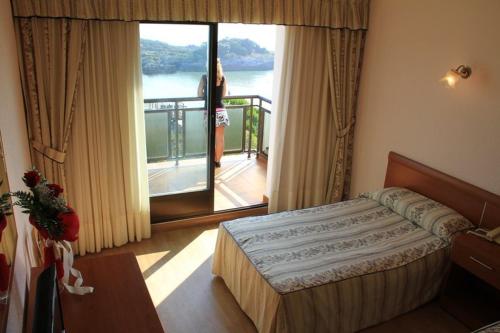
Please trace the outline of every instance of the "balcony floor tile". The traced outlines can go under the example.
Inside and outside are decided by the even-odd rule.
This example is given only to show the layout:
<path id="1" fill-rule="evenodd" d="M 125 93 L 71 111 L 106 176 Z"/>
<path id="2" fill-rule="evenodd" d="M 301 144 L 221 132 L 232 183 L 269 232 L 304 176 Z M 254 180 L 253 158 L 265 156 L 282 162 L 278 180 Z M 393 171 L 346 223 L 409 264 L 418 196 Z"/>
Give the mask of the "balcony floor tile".
<path id="1" fill-rule="evenodd" d="M 217 168 L 215 174 L 215 211 L 245 207 L 262 203 L 266 185 L 267 163 L 264 158 L 256 159 L 254 153 L 251 158 L 247 160 L 247 154 L 233 154 L 223 156 L 221 163 L 221 168 Z M 149 182 L 150 195 L 201 190 L 206 188 L 206 159 L 201 158 L 180 161 L 178 166 L 172 161 L 148 164 Z"/>

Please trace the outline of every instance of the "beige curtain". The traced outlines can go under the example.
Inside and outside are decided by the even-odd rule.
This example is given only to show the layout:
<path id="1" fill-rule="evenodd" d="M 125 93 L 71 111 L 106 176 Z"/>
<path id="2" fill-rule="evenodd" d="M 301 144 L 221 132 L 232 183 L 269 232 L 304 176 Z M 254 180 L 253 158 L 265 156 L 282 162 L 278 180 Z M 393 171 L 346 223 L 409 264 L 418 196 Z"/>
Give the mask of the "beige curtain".
<path id="1" fill-rule="evenodd" d="M 147 177 L 145 133 L 139 39 L 139 24 L 135 22 L 112 22 L 88 21 L 87 49 L 84 58 L 80 86 L 66 167 L 68 178 L 68 198 L 80 216 L 81 225 L 77 249 L 78 253 L 96 252 L 102 249 L 121 245 L 129 241 L 137 241 L 150 237 L 149 198 Z"/>
<path id="2" fill-rule="evenodd" d="M 338 201 L 346 194 L 344 189 L 348 189 L 349 176 L 352 150 L 352 130 L 355 119 L 355 112 L 363 43 L 365 36 L 365 30 L 357 30 L 302 27 L 285 27 L 283 59 L 279 79 L 279 90 L 274 102 L 273 123 L 272 132 L 274 136 L 271 147 L 268 175 L 269 208 L 270 212 L 298 209 Z"/>
<path id="3" fill-rule="evenodd" d="M 140 20 L 161 21 L 186 21 L 236 23 L 273 24 L 311 26 L 358 29 L 367 28 L 368 18 L 369 0 L 234 0 L 90 0 L 12 0 L 14 15 L 20 17 L 67 17 L 83 19 L 90 19 L 136 21 Z"/>
<path id="4" fill-rule="evenodd" d="M 85 41 L 87 22 L 80 20 L 54 19 L 32 18 L 28 19 L 17 19 L 16 32 L 18 36 L 21 74 L 25 103 L 27 110 L 27 118 L 32 150 L 32 162 L 51 182 L 59 183 L 66 188 L 64 169 L 67 148 L 75 106 L 75 97 L 78 86 L 83 54 L 85 49 Z"/>
<path id="5" fill-rule="evenodd" d="M 16 223 L 14 219 L 13 215 L 7 216 L 7 224 L 6 228 L 2 231 L 2 238 L 0 242 L 0 253 L 4 254 L 8 265 L 12 263 L 14 259 L 17 242 L 18 237 L 17 236 Z"/>
<path id="6" fill-rule="evenodd" d="M 14 258 L 17 238 L 17 234 L 15 221 L 13 215 L 9 215 L 11 216 L 7 216 L 7 224 L 1 235 L 0 248 L 0 253 L 4 254 L 6 258 L 7 264 L 11 264 Z M 0 133 L 0 196 L 5 193 L 10 192 L 5 161 L 1 132 Z"/>
<path id="7" fill-rule="evenodd" d="M 362 30 L 334 29 L 328 29 L 327 47 L 330 94 L 333 104 L 333 114 L 337 137 L 335 141 L 333 163 L 330 169 L 326 202 L 335 202 L 349 197 L 354 133 L 354 125 L 356 117 L 357 100 L 360 78 L 362 57 L 366 35 L 366 31 Z"/>

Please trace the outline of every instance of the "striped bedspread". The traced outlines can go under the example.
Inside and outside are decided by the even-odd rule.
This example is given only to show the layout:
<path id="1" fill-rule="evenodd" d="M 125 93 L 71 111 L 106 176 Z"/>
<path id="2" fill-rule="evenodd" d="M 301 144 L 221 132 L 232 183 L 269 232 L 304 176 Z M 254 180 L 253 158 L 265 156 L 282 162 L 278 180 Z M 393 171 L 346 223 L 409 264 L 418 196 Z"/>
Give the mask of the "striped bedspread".
<path id="1" fill-rule="evenodd" d="M 500 321 L 499 321 L 497 322 L 496 322 L 481 328 L 473 332 L 474 333 L 500 333 Z"/>
<path id="2" fill-rule="evenodd" d="M 284 294 L 358 276 L 387 270 L 403 266 L 449 245 L 446 241 L 434 235 L 374 200 L 365 197 L 352 200 L 313 208 L 270 215 L 240 219 L 223 223 L 223 227 L 231 236 L 257 270 L 278 294 Z"/>

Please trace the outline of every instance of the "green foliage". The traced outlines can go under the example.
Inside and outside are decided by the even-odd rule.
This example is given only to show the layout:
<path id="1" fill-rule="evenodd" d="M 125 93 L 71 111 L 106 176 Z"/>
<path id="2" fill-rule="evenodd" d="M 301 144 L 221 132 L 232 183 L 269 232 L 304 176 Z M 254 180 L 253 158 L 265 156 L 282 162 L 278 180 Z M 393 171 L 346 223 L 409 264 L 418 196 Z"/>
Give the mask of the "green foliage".
<path id="1" fill-rule="evenodd" d="M 272 70 L 274 63 L 274 54 L 266 49 L 261 47 L 256 43 L 249 39 L 226 38 L 218 42 L 218 55 L 221 60 L 224 70 L 229 71 L 252 70 Z"/>
<path id="2" fill-rule="evenodd" d="M 49 235 L 59 235 L 63 233 L 62 227 L 59 222 L 57 218 L 59 211 L 53 207 L 45 205 L 37 198 L 31 192 L 23 191 L 17 191 L 12 193 L 12 196 L 17 199 L 13 204 L 19 206 L 24 210 L 21 212 L 31 215 L 29 216 L 38 222 L 38 226 L 48 231 Z"/>
<path id="3" fill-rule="evenodd" d="M 144 74 L 168 74 L 178 72 L 201 72 L 206 71 L 207 65 L 207 53 L 208 55 L 207 43 L 202 43 L 201 45 L 175 46 L 162 42 L 145 39 L 140 39 L 141 49 L 142 69 Z M 261 47 L 256 43 L 248 39 L 226 38 L 218 42 L 218 55 L 226 71 L 247 70 L 269 70 L 273 69 L 274 57 L 273 53 Z"/>
<path id="4" fill-rule="evenodd" d="M 252 130 L 252 148 L 256 150 L 257 146 L 259 121 L 259 108 L 254 106 L 255 107 L 248 107 L 246 111 L 246 127 L 245 138 L 249 138 L 250 127 Z M 243 105 L 249 105 L 251 100 L 245 99 L 225 99 L 224 102 L 225 106 L 234 105 L 238 106 Z"/>
<path id="5" fill-rule="evenodd" d="M 206 66 L 206 61 L 207 47 L 206 43 L 199 46 L 190 45 L 188 46 L 174 46 L 162 42 L 144 39 L 140 39 L 141 49 L 142 68 L 144 74 L 165 74 L 174 73 L 178 71 L 203 71 Z"/>
<path id="6" fill-rule="evenodd" d="M 227 105 L 248 105 L 249 103 L 250 102 L 246 99 L 224 99 L 224 104 Z"/>
<path id="7" fill-rule="evenodd" d="M 257 107 L 253 107 L 248 109 L 246 124 L 247 132 L 247 138 L 249 134 L 250 125 L 252 129 L 252 138 L 251 143 L 252 149 L 257 149 L 258 125 L 259 127 L 259 108 Z"/>
<path id="8" fill-rule="evenodd" d="M 48 184 L 47 180 L 35 169 L 25 173 L 23 180 L 26 185 L 30 187 L 30 191 L 17 191 L 9 194 L 17 200 L 12 204 L 23 208 L 22 212 L 30 215 L 30 221 L 35 220 L 37 229 L 47 231 L 49 236 L 54 237 L 60 236 L 63 232 L 63 226 L 58 219 L 58 215 L 62 212 L 67 212 L 68 208 L 64 199 L 58 195 L 61 193 L 55 193 L 52 187 L 56 184 Z M 34 181 L 35 177 L 29 177 L 28 174 L 32 174 L 38 175 Z M 30 181 L 34 182 L 30 186 Z"/>
<path id="9" fill-rule="evenodd" d="M 23 213 L 25 213 L 29 214 L 30 212 L 34 207 L 34 199 L 33 195 L 29 192 L 23 191 L 17 191 L 12 193 L 12 196 L 16 197 L 17 199 L 14 204 L 23 208 Z"/>

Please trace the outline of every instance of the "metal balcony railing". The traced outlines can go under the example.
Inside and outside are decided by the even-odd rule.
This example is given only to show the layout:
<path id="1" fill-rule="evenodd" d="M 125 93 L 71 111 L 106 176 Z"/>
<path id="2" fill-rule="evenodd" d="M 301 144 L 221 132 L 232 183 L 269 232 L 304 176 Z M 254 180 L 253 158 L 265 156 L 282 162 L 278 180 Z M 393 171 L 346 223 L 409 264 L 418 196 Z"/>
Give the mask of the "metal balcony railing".
<path id="1" fill-rule="evenodd" d="M 148 163 L 173 160 L 177 163 L 180 160 L 207 156 L 207 117 L 203 98 L 195 97 L 145 99 L 144 104 L 146 127 L 147 155 Z M 230 121 L 230 126 L 225 128 L 225 146 L 224 153 L 247 153 L 249 158 L 252 152 L 267 157 L 269 146 L 269 137 L 271 106 L 271 100 L 258 95 L 225 96 L 224 100 Z"/>

